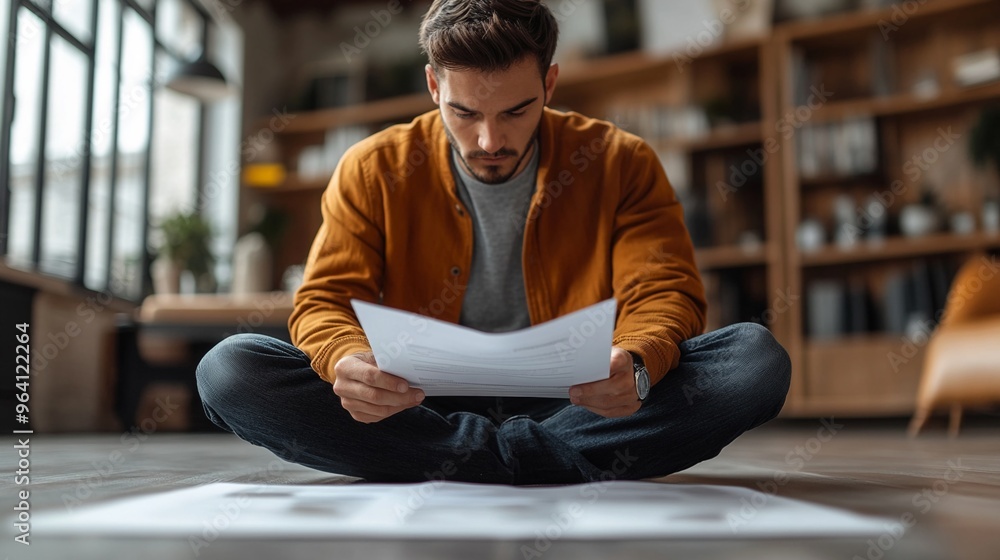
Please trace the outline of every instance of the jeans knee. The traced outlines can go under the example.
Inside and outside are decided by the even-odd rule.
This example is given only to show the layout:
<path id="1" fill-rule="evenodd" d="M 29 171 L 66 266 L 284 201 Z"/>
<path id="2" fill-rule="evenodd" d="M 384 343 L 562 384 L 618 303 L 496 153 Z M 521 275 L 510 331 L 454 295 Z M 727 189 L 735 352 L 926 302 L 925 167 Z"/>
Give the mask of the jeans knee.
<path id="1" fill-rule="evenodd" d="M 742 350 L 742 358 L 748 366 L 746 371 L 754 373 L 748 382 L 753 384 L 754 392 L 758 394 L 762 400 L 769 402 L 777 401 L 783 403 L 787 394 L 791 377 L 791 361 L 787 352 L 768 329 L 760 324 L 747 322 L 734 325 L 739 346 Z"/>
<path id="2" fill-rule="evenodd" d="M 255 356 L 259 359 L 261 352 L 268 347 L 268 337 L 252 333 L 242 333 L 228 337 L 213 347 L 201 360 L 196 369 L 197 387 L 203 401 L 210 405 L 216 405 L 230 395 L 241 391 L 241 387 L 245 387 L 249 378 L 255 371 L 252 366 Z"/>

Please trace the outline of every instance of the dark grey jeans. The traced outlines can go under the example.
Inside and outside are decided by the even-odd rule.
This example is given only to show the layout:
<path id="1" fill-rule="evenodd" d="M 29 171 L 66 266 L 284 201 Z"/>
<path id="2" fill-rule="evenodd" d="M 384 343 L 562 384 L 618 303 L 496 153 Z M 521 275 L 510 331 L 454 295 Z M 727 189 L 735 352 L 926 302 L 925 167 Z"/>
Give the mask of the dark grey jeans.
<path id="1" fill-rule="evenodd" d="M 235 335 L 223 341 L 206 355 L 197 369 L 198 387 L 207 415 L 218 425 L 252 444 L 265 447 L 283 459 L 323 471 L 387 482 L 446 480 L 515 484 L 574 483 L 613 479 L 639 479 L 668 475 L 715 456 L 741 434 L 776 417 L 784 402 L 790 379 L 790 359 L 768 330 L 758 324 L 740 323 L 692 338 L 681 345 L 681 363 L 654 386 L 639 411 L 629 417 L 608 419 L 561 399 L 462 397 L 427 397 L 422 404 L 370 425 L 356 421 L 342 407 L 330 384 L 316 375 L 303 351 L 278 339 L 252 334 Z"/>

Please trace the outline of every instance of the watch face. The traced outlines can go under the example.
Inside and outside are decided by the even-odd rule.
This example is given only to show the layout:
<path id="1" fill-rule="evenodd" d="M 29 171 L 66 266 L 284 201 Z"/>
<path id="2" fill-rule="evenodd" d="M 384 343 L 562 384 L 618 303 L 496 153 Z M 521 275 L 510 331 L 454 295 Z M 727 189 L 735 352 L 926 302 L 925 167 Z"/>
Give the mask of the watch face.
<path id="1" fill-rule="evenodd" d="M 638 394 L 640 400 L 644 400 L 648 395 L 650 387 L 648 373 L 645 367 L 640 367 L 636 374 L 636 386 Z"/>

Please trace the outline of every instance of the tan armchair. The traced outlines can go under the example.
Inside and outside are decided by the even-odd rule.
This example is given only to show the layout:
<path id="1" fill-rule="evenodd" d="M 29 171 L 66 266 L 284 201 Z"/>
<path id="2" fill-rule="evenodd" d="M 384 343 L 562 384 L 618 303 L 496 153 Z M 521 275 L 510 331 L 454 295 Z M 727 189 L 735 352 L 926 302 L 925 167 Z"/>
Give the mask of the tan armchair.
<path id="1" fill-rule="evenodd" d="M 977 254 L 965 263 L 953 281 L 948 297 L 943 318 L 930 340 L 916 402 L 916 410 L 909 427 L 910 436 L 917 436 L 935 410 L 948 408 L 950 412 L 949 435 L 957 437 L 964 407 L 1000 403 L 1000 255 Z"/>

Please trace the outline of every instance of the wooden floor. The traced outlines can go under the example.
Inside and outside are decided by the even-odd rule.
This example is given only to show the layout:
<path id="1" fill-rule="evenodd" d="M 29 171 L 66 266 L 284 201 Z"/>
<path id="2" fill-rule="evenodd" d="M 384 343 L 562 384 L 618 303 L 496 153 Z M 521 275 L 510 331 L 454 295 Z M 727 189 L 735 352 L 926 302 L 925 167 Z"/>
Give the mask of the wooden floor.
<path id="1" fill-rule="evenodd" d="M 665 482 L 736 485 L 899 520 L 912 518 L 914 523 L 901 538 L 887 533 L 876 539 L 808 539 L 802 540 L 557 542 L 541 556 L 546 559 L 738 558 L 743 559 L 944 559 L 997 560 L 1000 556 L 1000 416 L 980 416 L 955 440 L 949 440 L 939 425 L 915 440 L 905 438 L 905 421 L 843 420 L 832 438 L 827 438 L 819 420 L 778 420 L 745 435 L 715 459 L 661 480 Z M 222 434 L 154 435 L 142 442 L 117 434 L 88 436 L 33 435 L 31 442 L 31 511 L 63 507 L 66 501 L 78 505 L 120 496 L 222 481 L 292 484 L 345 482 L 349 480 L 276 461 L 269 453 Z M 197 558 L 335 559 L 524 559 L 521 541 L 458 542 L 262 541 L 230 540 L 223 537 L 202 550 Z M 196 557 L 185 540 L 60 539 L 32 532 L 30 548 L 14 544 L 6 521 L 0 556 L 12 559 L 176 559 Z M 2 511 L 11 513 L 13 474 L 3 476 Z M 13 444 L 9 438 L 1 444 L 7 450 Z"/>

